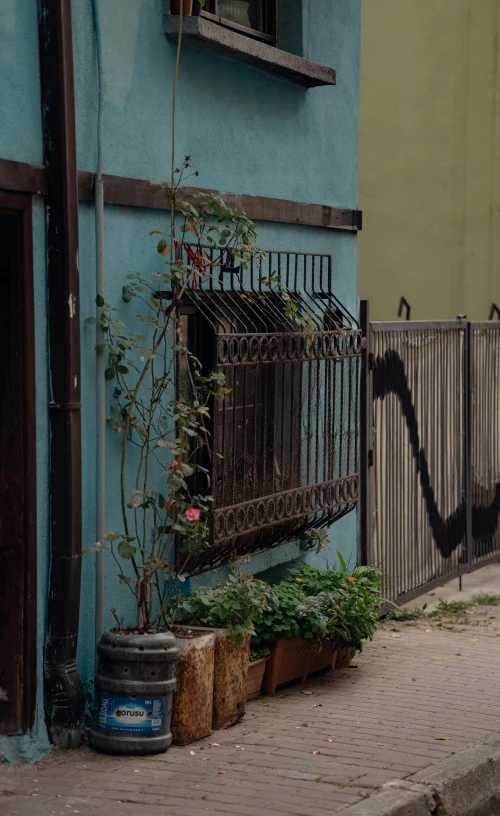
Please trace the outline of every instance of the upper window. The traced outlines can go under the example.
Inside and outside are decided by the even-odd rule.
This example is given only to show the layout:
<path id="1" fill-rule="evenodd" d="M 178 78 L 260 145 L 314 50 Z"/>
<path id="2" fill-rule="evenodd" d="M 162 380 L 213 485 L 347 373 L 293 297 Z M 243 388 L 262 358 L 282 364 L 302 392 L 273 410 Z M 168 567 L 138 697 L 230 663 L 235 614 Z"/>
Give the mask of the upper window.
<path id="1" fill-rule="evenodd" d="M 276 44 L 276 0 L 206 0 L 205 6 L 202 15 L 212 19 L 216 17 L 219 23 L 249 35 Z"/>

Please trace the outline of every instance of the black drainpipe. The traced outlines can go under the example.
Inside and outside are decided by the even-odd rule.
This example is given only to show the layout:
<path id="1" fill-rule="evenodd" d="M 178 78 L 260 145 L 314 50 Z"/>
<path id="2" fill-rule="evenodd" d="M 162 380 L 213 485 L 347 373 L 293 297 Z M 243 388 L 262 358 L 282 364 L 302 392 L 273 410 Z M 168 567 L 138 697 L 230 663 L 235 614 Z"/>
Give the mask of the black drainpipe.
<path id="1" fill-rule="evenodd" d="M 82 533 L 81 476 L 79 272 L 78 262 L 78 194 L 71 6 L 70 0 L 39 0 L 39 44 L 44 143 L 44 157 L 49 179 L 49 193 L 47 197 L 47 266 L 49 313 L 50 395 L 50 479 L 51 557 L 45 666 L 46 678 L 46 715 L 50 734 L 54 743 L 66 749 L 80 745 L 84 705 L 83 689 L 76 667 L 81 578 Z"/>

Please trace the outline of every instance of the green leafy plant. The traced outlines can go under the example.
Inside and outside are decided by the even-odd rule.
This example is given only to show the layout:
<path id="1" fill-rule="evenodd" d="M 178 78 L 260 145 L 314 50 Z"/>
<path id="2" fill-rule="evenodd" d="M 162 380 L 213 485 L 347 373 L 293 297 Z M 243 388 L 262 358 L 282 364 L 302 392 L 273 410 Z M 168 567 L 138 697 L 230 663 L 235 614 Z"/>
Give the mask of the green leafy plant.
<path id="1" fill-rule="evenodd" d="M 379 623 L 378 610 L 382 600 L 377 596 L 365 585 L 356 583 L 350 585 L 347 593 L 347 597 L 342 604 L 343 626 L 348 634 L 338 638 L 336 644 L 338 648 L 349 648 L 353 650 L 362 651 L 364 640 L 372 640 Z"/>
<path id="2" fill-rule="evenodd" d="M 472 603 L 476 605 L 483 605 L 496 606 L 500 604 L 500 595 L 490 595 L 486 593 L 481 592 L 473 597 Z"/>
<path id="3" fill-rule="evenodd" d="M 315 607 L 325 620 L 324 637 L 330 638 L 337 648 L 348 648 L 361 650 L 363 641 L 367 639 L 372 639 L 378 625 L 378 608 L 387 602 L 380 595 L 381 569 L 376 566 L 363 566 L 350 569 L 338 550 L 337 557 L 340 567 L 336 570 L 327 570 L 316 568 L 303 564 L 290 571 L 284 583 L 290 586 L 299 586 L 306 600 L 301 603 L 309 611 Z"/>
<path id="4" fill-rule="evenodd" d="M 255 662 L 259 660 L 268 658 L 271 653 L 270 649 L 267 647 L 263 647 L 259 649 L 252 648 L 250 652 L 249 657 L 249 663 Z"/>
<path id="5" fill-rule="evenodd" d="M 465 615 L 467 608 L 474 604 L 470 602 L 466 602 L 448 601 L 443 597 L 439 597 L 438 610 L 444 612 L 458 616 Z"/>
<path id="6" fill-rule="evenodd" d="M 394 608 L 389 610 L 386 615 L 386 618 L 390 620 L 401 621 L 412 621 L 417 620 L 424 615 L 427 604 L 426 604 L 421 608 L 408 609 Z"/>
<path id="7" fill-rule="evenodd" d="M 277 609 L 278 600 L 274 591 L 267 583 L 253 577 L 249 572 L 233 567 L 227 581 L 214 587 L 200 586 L 193 595 L 180 599 L 177 617 L 178 621 L 201 626 L 228 628 L 231 632 L 236 643 L 242 644 L 245 632 L 256 636 L 255 628 L 264 615 Z"/>
<path id="8" fill-rule="evenodd" d="M 326 633 L 326 619 L 318 605 L 303 605 L 304 594 L 297 584 L 290 584 L 283 582 L 273 587 L 278 601 L 277 607 L 265 611 L 260 620 L 256 621 L 254 643 L 258 645 L 267 642 L 273 642 L 283 637 L 290 638 L 302 636 L 308 644 L 321 641 Z"/>
<path id="9" fill-rule="evenodd" d="M 319 649 L 324 641 L 328 639 L 336 649 L 338 643 L 349 638 L 350 633 L 346 624 L 344 610 L 345 592 L 341 590 L 334 593 L 321 592 L 317 595 L 305 597 L 297 609 L 301 617 L 305 620 L 310 620 L 314 609 L 317 621 L 322 620 L 321 628 L 302 631 L 302 635 L 308 645 L 314 645 Z"/>
<path id="10" fill-rule="evenodd" d="M 315 551 L 317 555 L 322 549 L 329 549 L 328 530 L 313 528 L 304 534 L 300 546 L 303 551 Z"/>

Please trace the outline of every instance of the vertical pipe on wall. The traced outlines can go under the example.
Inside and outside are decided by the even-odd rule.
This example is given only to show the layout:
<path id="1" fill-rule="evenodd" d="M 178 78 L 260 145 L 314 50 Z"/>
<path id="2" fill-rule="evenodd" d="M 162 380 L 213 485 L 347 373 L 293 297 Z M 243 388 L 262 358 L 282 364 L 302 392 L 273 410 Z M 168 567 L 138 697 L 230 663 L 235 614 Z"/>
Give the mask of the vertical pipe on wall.
<path id="1" fill-rule="evenodd" d="M 362 332 L 364 348 L 361 369 L 359 416 L 360 439 L 359 458 L 360 501 L 358 506 L 359 518 L 359 545 L 358 560 L 361 565 L 365 565 L 371 562 L 372 556 L 373 514 L 371 488 L 371 468 L 373 464 L 372 432 L 373 426 L 373 401 L 371 385 L 371 357 L 369 303 L 365 300 L 360 301 L 359 321 Z"/>
<path id="2" fill-rule="evenodd" d="M 102 174 L 102 116 L 103 112 L 102 59 L 101 38 L 97 0 L 92 2 L 96 47 L 96 56 L 98 76 L 97 163 L 97 171 L 95 185 L 95 229 L 96 251 L 96 293 L 104 298 L 105 285 L 104 276 L 104 188 Z M 97 381 L 96 385 L 97 397 L 97 446 L 96 501 L 96 542 L 104 545 L 105 512 L 105 456 L 106 402 L 104 370 L 105 370 L 105 354 L 102 350 L 97 352 Z M 96 554 L 95 640 L 96 648 L 104 628 L 104 549 L 99 549 Z M 97 326 L 97 343 L 98 347 L 104 344 L 104 332 L 98 321 Z M 97 319 L 100 311 L 97 306 Z"/>
<path id="3" fill-rule="evenodd" d="M 80 332 L 78 230 L 78 196 L 71 4 L 65 0 L 39 0 L 39 38 L 41 91 L 43 118 L 44 155 L 49 185 L 47 200 L 47 263 L 51 394 L 50 411 L 50 484 L 51 554 L 45 662 L 48 728 L 53 742 L 64 748 L 76 747 L 80 744 L 84 704 L 83 688 L 76 667 L 81 582 L 82 502 L 80 401 Z"/>

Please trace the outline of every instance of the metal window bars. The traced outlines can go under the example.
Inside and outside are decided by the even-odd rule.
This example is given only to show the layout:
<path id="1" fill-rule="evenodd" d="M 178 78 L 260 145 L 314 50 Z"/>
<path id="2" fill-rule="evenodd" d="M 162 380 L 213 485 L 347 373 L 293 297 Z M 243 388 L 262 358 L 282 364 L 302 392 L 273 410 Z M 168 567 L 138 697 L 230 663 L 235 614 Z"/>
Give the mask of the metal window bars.
<path id="1" fill-rule="evenodd" d="M 313 528 L 324 528 L 355 508 L 358 498 L 358 408 L 360 359 L 362 352 L 362 335 L 356 320 L 332 292 L 332 256 L 321 254 L 268 251 L 262 260 L 250 259 L 246 270 L 235 266 L 230 255 L 210 246 L 197 247 L 191 285 L 183 294 L 181 311 L 190 313 L 189 320 L 199 321 L 198 330 L 189 333 L 198 338 L 196 352 L 207 371 L 214 367 L 224 372 L 229 393 L 225 400 L 212 406 L 211 416 L 213 449 L 223 458 L 214 458 L 211 468 L 213 511 L 210 547 L 190 559 L 189 571 L 192 575 L 214 567 L 232 553 L 240 555 L 264 550 L 301 537 Z M 297 311 L 283 309 L 288 296 L 294 301 Z M 193 249 L 185 245 L 184 250 L 193 262 Z"/>

